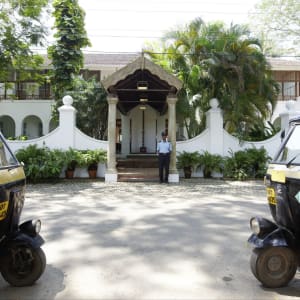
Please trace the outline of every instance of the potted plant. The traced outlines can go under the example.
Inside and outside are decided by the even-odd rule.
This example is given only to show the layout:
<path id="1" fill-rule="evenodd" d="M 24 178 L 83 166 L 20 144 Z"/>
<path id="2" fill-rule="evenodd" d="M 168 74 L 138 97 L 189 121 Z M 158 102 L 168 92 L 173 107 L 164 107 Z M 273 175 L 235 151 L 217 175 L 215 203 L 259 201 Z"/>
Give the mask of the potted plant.
<path id="1" fill-rule="evenodd" d="M 98 164 L 106 162 L 107 158 L 106 151 L 105 151 L 101 149 L 97 149 L 95 150 L 87 150 L 83 155 L 85 164 L 86 164 L 90 179 L 91 178 L 96 178 L 97 176 Z"/>
<path id="2" fill-rule="evenodd" d="M 203 177 L 206 178 L 211 178 L 212 176 L 212 172 L 223 172 L 224 165 L 224 161 L 223 157 L 217 154 L 212 154 L 207 151 L 202 151 L 204 152 L 199 155 L 199 166 L 201 166 L 203 171 Z"/>
<path id="3" fill-rule="evenodd" d="M 192 152 L 182 151 L 177 155 L 177 164 L 178 168 L 183 169 L 185 178 L 191 178 L 192 170 L 192 169 L 198 165 L 199 161 L 199 152 L 197 151 Z"/>
<path id="4" fill-rule="evenodd" d="M 81 161 L 81 155 L 80 151 L 70 148 L 64 153 L 65 155 L 65 159 L 66 167 L 65 174 L 66 178 L 70 178 L 69 179 L 74 177 L 74 172 L 77 166 L 80 165 Z"/>

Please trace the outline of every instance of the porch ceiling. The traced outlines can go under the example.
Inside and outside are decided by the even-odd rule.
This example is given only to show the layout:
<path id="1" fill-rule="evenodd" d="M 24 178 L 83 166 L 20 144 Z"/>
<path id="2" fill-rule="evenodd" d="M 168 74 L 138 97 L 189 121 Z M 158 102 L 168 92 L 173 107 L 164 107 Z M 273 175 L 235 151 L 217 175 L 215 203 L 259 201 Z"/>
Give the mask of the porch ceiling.
<path id="1" fill-rule="evenodd" d="M 167 95 L 172 91 L 172 87 L 166 82 L 161 80 L 157 76 L 153 75 L 147 70 L 138 70 L 123 80 L 119 81 L 114 88 L 117 94 L 119 99 L 118 106 L 121 112 L 126 113 L 136 106 L 142 104 L 143 104 L 139 99 L 148 99 L 144 103 L 152 107 L 163 114 L 167 107 L 166 100 Z M 148 83 L 148 90 L 141 90 L 137 89 L 137 83 L 140 81 L 144 81 Z"/>
<path id="2" fill-rule="evenodd" d="M 166 99 L 168 94 L 176 94 L 181 87 L 181 82 L 175 77 L 165 71 L 164 69 L 143 57 L 141 57 L 113 74 L 102 82 L 109 93 L 115 94 L 118 98 L 118 108 L 123 114 L 127 114 L 132 109 L 136 106 L 143 104 L 149 105 L 162 114 L 166 111 L 167 107 Z M 137 88 L 138 82 L 147 82 L 148 86 L 144 91 Z M 143 103 L 139 99 L 147 99 L 147 101 Z"/>

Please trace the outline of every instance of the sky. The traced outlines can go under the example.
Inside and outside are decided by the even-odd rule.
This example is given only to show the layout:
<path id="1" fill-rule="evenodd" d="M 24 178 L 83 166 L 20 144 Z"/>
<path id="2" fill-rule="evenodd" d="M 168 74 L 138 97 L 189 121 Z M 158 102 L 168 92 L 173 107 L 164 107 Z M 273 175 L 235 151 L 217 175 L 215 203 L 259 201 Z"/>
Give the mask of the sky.
<path id="1" fill-rule="evenodd" d="M 253 12 L 254 6 L 260 0 L 247 0 L 247 2 L 236 0 L 130 0 L 79 0 L 79 5 L 84 9 L 86 14 L 85 21 L 85 27 L 93 47 L 84 49 L 85 52 L 140 52 L 146 41 L 153 41 L 157 40 L 166 32 L 187 24 L 197 17 L 201 17 L 205 22 L 221 20 L 228 24 L 232 23 L 237 24 L 247 23 L 249 13 Z"/>

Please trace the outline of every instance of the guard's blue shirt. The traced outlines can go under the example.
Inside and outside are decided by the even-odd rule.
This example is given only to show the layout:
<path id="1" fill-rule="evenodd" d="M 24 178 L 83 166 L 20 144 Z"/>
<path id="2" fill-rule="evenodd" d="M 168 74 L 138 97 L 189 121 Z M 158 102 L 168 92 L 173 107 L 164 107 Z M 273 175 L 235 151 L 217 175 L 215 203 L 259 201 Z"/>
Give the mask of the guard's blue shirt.
<path id="1" fill-rule="evenodd" d="M 157 152 L 160 153 L 164 154 L 169 153 L 172 151 L 172 144 L 166 140 L 166 141 L 161 140 L 157 145 Z"/>

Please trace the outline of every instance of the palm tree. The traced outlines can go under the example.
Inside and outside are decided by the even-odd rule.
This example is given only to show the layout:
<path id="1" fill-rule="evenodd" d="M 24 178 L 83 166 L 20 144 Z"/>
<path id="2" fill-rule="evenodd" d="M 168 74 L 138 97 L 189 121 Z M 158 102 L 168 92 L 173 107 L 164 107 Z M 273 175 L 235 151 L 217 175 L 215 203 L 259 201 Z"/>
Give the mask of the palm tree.
<path id="1" fill-rule="evenodd" d="M 161 53 L 156 55 L 149 49 L 150 56 L 177 76 L 183 81 L 183 89 L 179 96 L 177 111 L 183 117 L 183 121 L 188 118 L 191 122 L 188 128 L 189 138 L 198 134 L 205 128 L 205 114 L 209 108 L 209 99 L 217 98 L 224 113 L 224 126 L 230 133 L 234 133 L 242 137 L 247 134 L 258 120 L 267 119 L 272 112 L 277 97 L 278 89 L 276 82 L 272 79 L 269 66 L 262 52 L 259 41 L 251 37 L 249 30 L 245 26 L 237 25 L 231 25 L 227 30 L 223 23 L 217 22 L 207 25 L 198 17 L 184 28 L 166 34 L 162 43 L 162 50 L 155 51 Z"/>

